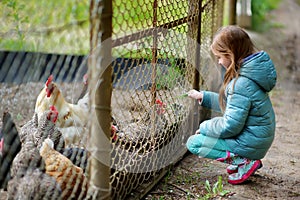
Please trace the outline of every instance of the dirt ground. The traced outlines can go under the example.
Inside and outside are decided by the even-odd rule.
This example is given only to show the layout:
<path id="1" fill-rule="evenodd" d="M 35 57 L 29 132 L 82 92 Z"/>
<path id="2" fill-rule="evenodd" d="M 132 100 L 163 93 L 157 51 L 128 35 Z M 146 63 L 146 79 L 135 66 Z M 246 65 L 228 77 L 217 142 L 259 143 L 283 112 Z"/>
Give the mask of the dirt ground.
<path id="1" fill-rule="evenodd" d="M 279 7 L 275 10 L 271 12 L 269 18 L 275 23 L 277 28 L 273 28 L 269 31 L 260 34 L 249 31 L 250 36 L 252 37 L 257 47 L 268 52 L 275 63 L 278 73 L 278 82 L 274 90 L 270 94 L 276 114 L 276 136 L 273 144 L 263 161 L 263 167 L 246 183 L 241 185 L 233 186 L 227 183 L 226 165 L 218 162 L 202 158 L 189 154 L 144 198 L 147 199 L 204 199 L 209 196 L 208 192 L 205 188 L 205 181 L 208 180 L 212 187 L 218 180 L 221 175 L 223 182 L 223 190 L 231 191 L 224 197 L 217 195 L 211 195 L 209 199 L 235 199 L 240 200 L 249 199 L 253 200 L 282 199 L 300 199 L 300 128 L 299 124 L 300 120 L 300 89 L 300 6 L 293 0 L 283 0 Z"/>

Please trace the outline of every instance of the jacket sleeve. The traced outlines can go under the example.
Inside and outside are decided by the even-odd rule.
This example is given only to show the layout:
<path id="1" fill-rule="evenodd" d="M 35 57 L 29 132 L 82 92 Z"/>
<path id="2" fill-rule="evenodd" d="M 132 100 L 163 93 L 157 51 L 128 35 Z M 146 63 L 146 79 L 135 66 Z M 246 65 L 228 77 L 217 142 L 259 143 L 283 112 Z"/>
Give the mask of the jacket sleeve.
<path id="1" fill-rule="evenodd" d="M 223 117 L 216 117 L 209 120 L 205 121 L 200 124 L 200 133 L 209 136 L 219 138 L 229 138 L 239 134 L 242 130 L 244 126 L 247 119 L 251 104 L 251 101 L 248 96 L 245 88 L 238 90 L 233 93 L 228 93 L 226 108 Z"/>
<path id="2" fill-rule="evenodd" d="M 214 92 L 206 91 L 202 91 L 203 95 L 203 100 L 202 98 L 201 106 L 202 106 L 209 109 L 213 110 L 213 111 L 221 113 L 221 108 L 220 110 L 219 102 L 218 97 L 219 99 L 219 94 Z"/>

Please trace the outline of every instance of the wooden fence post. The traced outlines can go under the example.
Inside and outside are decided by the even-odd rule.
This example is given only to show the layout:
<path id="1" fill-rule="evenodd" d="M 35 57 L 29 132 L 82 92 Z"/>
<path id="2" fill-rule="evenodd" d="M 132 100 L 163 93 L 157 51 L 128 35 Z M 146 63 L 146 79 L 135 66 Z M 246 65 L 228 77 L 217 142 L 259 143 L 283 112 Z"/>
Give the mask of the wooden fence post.
<path id="1" fill-rule="evenodd" d="M 229 24 L 231 25 L 235 25 L 236 23 L 236 6 L 237 0 L 229 0 Z"/>
<path id="2" fill-rule="evenodd" d="M 89 161 L 89 179 L 90 187 L 94 190 L 93 199 L 102 199 L 107 200 L 111 199 L 110 176 L 111 148 L 110 140 L 111 120 L 111 106 L 112 84 L 112 69 L 111 65 L 112 57 L 111 52 L 112 44 L 111 40 L 112 28 L 112 0 L 106 0 L 98 1 L 96 0 L 91 0 L 90 7 L 90 50 L 88 71 L 89 75 L 89 89 L 91 116 L 89 121 L 90 125 L 89 140 L 89 150 L 91 154 Z"/>

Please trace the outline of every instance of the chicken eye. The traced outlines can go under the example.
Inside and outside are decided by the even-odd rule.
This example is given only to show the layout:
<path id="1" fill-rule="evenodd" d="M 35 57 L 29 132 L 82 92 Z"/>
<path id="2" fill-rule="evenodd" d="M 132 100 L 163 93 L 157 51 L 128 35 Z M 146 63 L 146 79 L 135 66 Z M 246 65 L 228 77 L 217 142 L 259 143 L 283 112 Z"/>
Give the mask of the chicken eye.
<path id="1" fill-rule="evenodd" d="M 70 112 L 69 112 L 65 115 L 64 116 L 64 120 L 67 120 L 70 116 Z"/>

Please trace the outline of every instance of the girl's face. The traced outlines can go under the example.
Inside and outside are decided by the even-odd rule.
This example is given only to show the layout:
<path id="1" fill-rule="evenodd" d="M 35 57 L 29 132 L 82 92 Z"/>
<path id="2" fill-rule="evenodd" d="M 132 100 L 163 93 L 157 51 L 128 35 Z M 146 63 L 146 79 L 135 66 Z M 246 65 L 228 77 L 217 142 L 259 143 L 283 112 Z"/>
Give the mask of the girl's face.
<path id="1" fill-rule="evenodd" d="M 225 56 L 224 54 L 215 53 L 214 51 L 214 54 L 216 57 L 218 61 L 218 64 L 222 66 L 227 69 L 230 65 L 231 64 L 231 60 L 229 56 Z"/>

